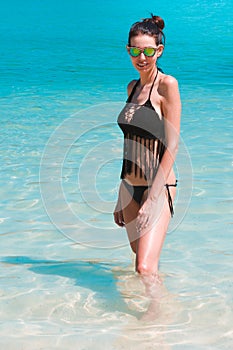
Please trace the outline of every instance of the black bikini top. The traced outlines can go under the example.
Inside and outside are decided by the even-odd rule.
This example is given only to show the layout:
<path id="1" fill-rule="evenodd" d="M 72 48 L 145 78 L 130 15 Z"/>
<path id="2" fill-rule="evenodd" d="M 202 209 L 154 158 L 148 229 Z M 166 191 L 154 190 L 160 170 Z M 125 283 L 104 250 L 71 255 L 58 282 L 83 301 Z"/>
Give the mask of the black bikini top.
<path id="1" fill-rule="evenodd" d="M 158 114 L 155 110 L 151 102 L 151 94 L 156 80 L 158 75 L 158 70 L 156 76 L 152 84 L 147 101 L 143 105 L 136 104 L 131 102 L 136 89 L 140 82 L 140 78 L 136 83 L 133 88 L 131 93 L 128 98 L 125 106 L 119 115 L 117 121 L 124 134 L 125 135 L 129 133 L 145 138 L 154 139 L 164 140 L 165 136 L 164 131 L 164 120 Z"/>
<path id="2" fill-rule="evenodd" d="M 151 102 L 151 95 L 158 73 L 158 71 L 151 87 L 147 101 L 141 105 L 132 103 L 132 98 L 138 85 L 140 80 L 135 84 L 130 95 L 127 100 L 125 106 L 118 116 L 118 123 L 124 134 L 124 155 L 121 176 L 123 180 L 126 175 L 134 172 L 135 176 L 143 177 L 148 180 L 154 178 L 162 158 L 165 151 L 165 140 L 164 119 L 160 117 L 154 108 Z"/>

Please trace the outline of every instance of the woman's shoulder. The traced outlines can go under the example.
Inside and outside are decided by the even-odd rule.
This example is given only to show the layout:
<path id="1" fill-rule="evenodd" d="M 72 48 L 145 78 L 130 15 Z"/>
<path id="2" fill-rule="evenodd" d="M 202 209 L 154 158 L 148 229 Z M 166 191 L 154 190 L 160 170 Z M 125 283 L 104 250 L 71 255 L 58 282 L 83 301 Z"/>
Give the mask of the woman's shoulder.
<path id="1" fill-rule="evenodd" d="M 160 85 L 165 86 L 163 87 L 167 86 L 166 87 L 178 85 L 178 82 L 176 78 L 170 75 L 169 75 L 162 73 L 161 76 L 160 81 Z"/>
<path id="2" fill-rule="evenodd" d="M 127 86 L 127 90 L 128 96 L 130 95 L 132 91 L 138 80 L 134 79 L 135 80 L 130 81 Z"/>
<path id="3" fill-rule="evenodd" d="M 159 92 L 164 96 L 165 96 L 169 94 L 173 91 L 177 91 L 179 89 L 178 86 L 178 82 L 176 78 L 170 75 L 165 75 L 167 74 L 162 73 L 160 78 L 159 85 Z"/>

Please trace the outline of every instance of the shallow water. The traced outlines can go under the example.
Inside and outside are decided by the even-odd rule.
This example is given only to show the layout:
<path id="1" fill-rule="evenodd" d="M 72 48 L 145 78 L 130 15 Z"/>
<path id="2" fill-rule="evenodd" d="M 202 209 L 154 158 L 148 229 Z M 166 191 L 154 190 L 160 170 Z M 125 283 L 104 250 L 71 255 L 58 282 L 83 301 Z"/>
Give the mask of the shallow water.
<path id="1" fill-rule="evenodd" d="M 149 297 L 142 279 L 134 274 L 133 260 L 124 231 L 113 225 L 112 212 L 117 197 L 122 151 L 122 136 L 115 120 L 125 100 L 125 86 L 136 74 L 131 67 L 124 49 L 128 28 L 131 23 L 148 15 L 147 11 L 153 4 L 149 2 L 147 8 L 141 3 L 132 4 L 121 1 L 107 6 L 97 3 L 93 0 L 81 5 L 75 1 L 58 2 L 26 1 L 20 6 L 12 0 L 2 8 L 0 25 L 2 36 L 1 75 L 1 174 L 0 181 L 1 203 L 0 232 L 1 236 L 0 295 L 1 348 L 16 349 L 106 349 L 231 349 L 233 344 L 232 275 L 232 213 L 233 209 L 232 184 L 232 75 L 230 35 L 231 31 L 230 1 L 184 1 L 182 6 L 164 1 L 157 10 L 166 20 L 167 47 L 161 62 L 162 69 L 178 77 L 183 104 L 180 151 L 176 163 L 179 185 L 174 218 L 171 223 L 160 261 L 160 268 L 163 285 L 157 285 Z"/>

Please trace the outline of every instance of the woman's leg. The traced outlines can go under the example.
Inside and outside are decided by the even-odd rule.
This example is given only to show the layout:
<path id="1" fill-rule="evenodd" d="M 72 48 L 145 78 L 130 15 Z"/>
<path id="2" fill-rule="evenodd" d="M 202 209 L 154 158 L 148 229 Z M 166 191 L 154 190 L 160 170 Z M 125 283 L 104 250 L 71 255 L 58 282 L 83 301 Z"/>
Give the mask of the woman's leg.
<path id="1" fill-rule="evenodd" d="M 165 238 L 170 219 L 171 219 L 171 214 L 168 202 L 167 191 L 165 187 L 158 204 L 161 208 L 157 208 L 158 212 L 158 219 L 152 228 L 144 234 L 137 233 L 136 225 L 136 221 L 139 209 L 147 197 L 148 194 L 146 190 L 143 196 L 142 203 L 139 205 L 132 197 L 132 196 L 122 183 L 120 192 L 122 209 L 125 225 L 131 247 L 136 256 L 136 271 L 141 274 L 146 275 L 157 274 L 160 255 Z M 176 189 L 175 187 L 170 187 L 170 191 L 173 202 L 175 197 Z"/>
<path id="2" fill-rule="evenodd" d="M 136 263 L 136 271 L 143 275 L 157 275 L 158 271 L 158 267 L 160 255 L 165 238 L 171 215 L 169 206 L 168 201 L 166 188 L 163 189 L 165 190 L 161 193 L 161 197 L 158 204 L 160 207 L 160 212 L 157 220 L 154 224 L 153 227 L 140 236 L 137 240 Z M 176 190 L 175 187 L 170 187 L 170 191 L 173 202 L 174 200 Z"/>
<path id="3" fill-rule="evenodd" d="M 137 239 L 139 236 L 136 229 L 136 221 L 139 209 L 140 209 L 140 205 L 134 200 L 131 194 L 122 182 L 120 190 L 121 207 L 122 209 L 125 226 L 128 236 L 129 242 L 134 253 L 136 254 L 137 248 Z"/>

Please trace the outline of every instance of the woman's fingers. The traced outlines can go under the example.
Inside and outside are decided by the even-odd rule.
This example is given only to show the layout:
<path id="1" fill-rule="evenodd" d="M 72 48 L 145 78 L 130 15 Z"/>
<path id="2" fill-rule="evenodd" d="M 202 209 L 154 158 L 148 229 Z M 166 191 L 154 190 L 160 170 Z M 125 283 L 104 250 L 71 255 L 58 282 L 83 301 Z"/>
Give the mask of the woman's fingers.
<path id="1" fill-rule="evenodd" d="M 143 213 L 142 213 L 138 216 L 136 224 L 137 231 L 138 230 L 140 231 L 148 226 L 149 218 L 149 216 Z"/>
<path id="2" fill-rule="evenodd" d="M 125 225 L 124 222 L 122 211 L 117 211 L 119 212 L 114 212 L 114 220 L 115 222 L 118 226 L 123 227 Z"/>
<path id="3" fill-rule="evenodd" d="M 118 218 L 119 226 L 122 226 L 120 227 L 124 226 L 124 220 L 122 211 L 119 211 L 118 214 Z"/>
<path id="4" fill-rule="evenodd" d="M 114 220 L 117 225 L 119 225 L 118 214 L 119 213 L 115 212 L 113 213 L 114 217 Z"/>
<path id="5" fill-rule="evenodd" d="M 154 209 L 153 211 L 154 205 L 155 204 L 147 199 L 142 206 L 139 211 L 137 220 L 136 225 L 137 230 L 141 231 L 147 228 L 152 223 L 154 214 Z"/>

